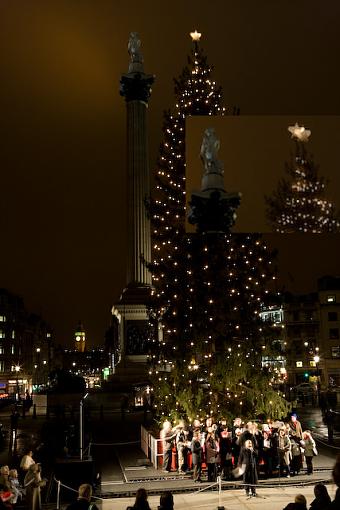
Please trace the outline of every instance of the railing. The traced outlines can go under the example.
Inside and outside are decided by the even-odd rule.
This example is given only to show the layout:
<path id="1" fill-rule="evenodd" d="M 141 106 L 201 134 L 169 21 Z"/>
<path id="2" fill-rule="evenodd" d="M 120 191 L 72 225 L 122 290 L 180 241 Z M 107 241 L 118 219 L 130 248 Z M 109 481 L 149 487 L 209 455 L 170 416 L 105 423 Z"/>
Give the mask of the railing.
<path id="1" fill-rule="evenodd" d="M 162 439 L 158 439 L 153 436 L 149 431 L 144 428 L 146 427 L 141 426 L 141 448 L 145 454 L 150 460 L 155 469 L 161 467 L 160 459 L 163 456 L 162 451 L 162 447 L 159 446 L 160 443 L 162 443 Z"/>
<path id="2" fill-rule="evenodd" d="M 145 457 L 149 457 L 149 434 L 147 430 L 142 426 L 141 427 L 141 448 L 144 453 L 147 456 Z"/>

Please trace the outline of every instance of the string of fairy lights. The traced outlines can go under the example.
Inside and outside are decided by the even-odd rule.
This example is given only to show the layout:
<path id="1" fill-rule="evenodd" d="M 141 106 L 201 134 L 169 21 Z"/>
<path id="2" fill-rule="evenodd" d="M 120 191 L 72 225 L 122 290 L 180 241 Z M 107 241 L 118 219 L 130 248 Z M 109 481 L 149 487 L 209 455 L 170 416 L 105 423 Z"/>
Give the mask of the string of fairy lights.
<path id="1" fill-rule="evenodd" d="M 336 216 L 335 205 L 330 201 L 324 198 L 326 187 L 324 179 L 318 175 L 318 169 L 308 154 L 305 146 L 312 132 L 297 124 L 288 128 L 295 141 L 295 155 L 294 162 L 285 168 L 289 176 L 289 180 L 282 180 L 272 198 L 267 199 L 268 207 L 268 216 L 273 226 L 275 231 L 282 233 L 295 232 L 309 233 L 340 232 L 340 221 Z"/>
<path id="2" fill-rule="evenodd" d="M 158 334 L 152 337 L 154 349 L 150 356 L 150 375 L 153 381 L 154 406 L 158 415 L 174 419 L 184 416 L 190 421 L 225 412 L 247 408 L 256 401 L 256 411 L 270 412 L 270 406 L 283 406 L 280 392 L 271 387 L 278 374 L 276 365 L 261 367 L 263 352 L 270 352 L 271 341 L 265 341 L 267 333 L 260 317 L 261 308 L 269 295 L 269 286 L 275 279 L 270 252 L 262 239 L 249 235 L 234 237 L 229 233 L 215 238 L 185 234 L 185 118 L 190 115 L 226 115 L 226 109 L 222 104 L 221 89 L 211 77 L 212 70 L 199 46 L 199 33 L 193 32 L 193 56 L 175 84 L 176 101 L 174 111 L 165 115 L 156 180 L 156 195 L 151 208 L 153 243 L 153 260 L 151 266 L 154 287 L 153 296 L 155 301 L 150 326 L 156 326 Z M 270 376 L 261 379 L 262 370 L 268 370 Z M 255 399 L 254 386 L 255 378 L 258 386 Z"/>

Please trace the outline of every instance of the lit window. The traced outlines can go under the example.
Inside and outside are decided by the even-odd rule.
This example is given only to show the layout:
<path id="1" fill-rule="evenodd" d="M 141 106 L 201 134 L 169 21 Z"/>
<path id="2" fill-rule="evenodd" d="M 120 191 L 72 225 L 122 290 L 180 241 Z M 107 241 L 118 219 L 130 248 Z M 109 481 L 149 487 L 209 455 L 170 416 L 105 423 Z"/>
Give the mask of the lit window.
<path id="1" fill-rule="evenodd" d="M 327 298 L 326 299 L 327 303 L 335 303 L 336 301 L 336 296 L 334 295 L 327 295 Z"/>
<path id="2" fill-rule="evenodd" d="M 5 332 L 2 330 L 0 330 L 0 338 L 5 338 Z"/>
<path id="3" fill-rule="evenodd" d="M 312 367 L 316 367 L 316 362 L 313 360 L 310 361 L 310 366 Z"/>
<path id="4" fill-rule="evenodd" d="M 296 361 L 296 367 L 300 368 L 303 367 L 303 362 L 301 361 Z"/>
<path id="5" fill-rule="evenodd" d="M 46 336 L 48 338 L 52 337 L 51 336 L 51 333 L 47 333 Z"/>
<path id="6" fill-rule="evenodd" d="M 15 332 L 16 331 L 12 330 L 12 339 L 16 338 L 15 337 Z"/>
<path id="7" fill-rule="evenodd" d="M 0 347 L 0 354 L 4 354 L 4 348 L 1 344 Z"/>
<path id="8" fill-rule="evenodd" d="M 6 322 L 6 316 L 0 315 L 0 322 Z"/>
<path id="9" fill-rule="evenodd" d="M 331 349 L 331 353 L 333 358 L 340 358 L 340 346 L 333 346 Z"/>
<path id="10" fill-rule="evenodd" d="M 5 370 L 5 365 L 3 360 L 0 360 L 0 372 L 4 372 Z"/>
<path id="11" fill-rule="evenodd" d="M 15 346 L 13 343 L 11 346 L 11 354 L 14 355 L 15 353 Z"/>

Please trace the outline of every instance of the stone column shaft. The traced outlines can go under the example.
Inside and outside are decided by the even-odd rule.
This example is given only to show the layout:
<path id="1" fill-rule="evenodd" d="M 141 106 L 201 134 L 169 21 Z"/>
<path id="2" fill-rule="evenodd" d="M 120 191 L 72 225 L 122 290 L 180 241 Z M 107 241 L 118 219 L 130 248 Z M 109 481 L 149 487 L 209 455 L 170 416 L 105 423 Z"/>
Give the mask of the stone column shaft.
<path id="1" fill-rule="evenodd" d="M 143 256 L 145 260 L 151 261 L 151 247 L 150 224 L 145 205 L 145 200 L 149 198 L 150 194 L 149 170 L 148 163 L 149 157 L 147 151 L 148 147 L 147 138 L 146 113 L 147 105 L 144 101 L 138 100 L 132 100 L 127 102 L 127 166 L 128 218 L 128 249 L 127 272 L 127 284 L 147 285 L 151 285 L 151 275 L 141 258 Z"/>

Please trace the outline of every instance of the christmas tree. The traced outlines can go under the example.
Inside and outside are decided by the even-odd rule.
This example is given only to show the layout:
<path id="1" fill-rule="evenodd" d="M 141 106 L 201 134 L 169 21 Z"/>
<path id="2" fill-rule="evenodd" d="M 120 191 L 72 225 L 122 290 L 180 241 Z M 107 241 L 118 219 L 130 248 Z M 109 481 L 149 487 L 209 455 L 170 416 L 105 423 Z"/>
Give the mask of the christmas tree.
<path id="1" fill-rule="evenodd" d="M 290 164 L 286 164 L 285 170 L 289 177 L 288 179 L 281 179 L 272 197 L 265 197 L 267 205 L 267 217 L 274 231 L 282 233 L 302 232 L 317 233 L 331 233 L 340 231 L 340 223 L 336 216 L 334 204 L 324 198 L 326 185 L 326 180 L 318 175 L 318 168 L 307 151 L 306 147 L 311 131 L 296 124 L 288 128 L 295 142 L 295 158 Z"/>
<path id="2" fill-rule="evenodd" d="M 281 416 L 287 412 L 287 405 L 274 386 L 276 375 L 275 366 L 263 367 L 262 356 L 272 350 L 271 334 L 267 332 L 259 314 L 270 293 L 269 287 L 274 278 L 271 256 L 260 236 L 223 233 L 203 233 L 190 235 L 185 233 L 185 118 L 189 115 L 224 115 L 226 111 L 222 105 L 221 90 L 211 78 L 211 69 L 198 44 L 198 34 L 194 32 L 192 57 L 175 85 L 176 104 L 174 113 L 168 112 L 165 116 L 156 188 L 157 196 L 150 204 L 153 238 L 153 261 L 149 266 L 153 274 L 154 300 L 150 315 L 151 322 L 156 325 L 159 333 L 153 339 L 153 347 L 150 357 L 150 375 L 153 381 L 154 409 L 158 417 L 202 419 L 208 415 L 229 416 L 241 415 L 247 417 L 263 414 L 267 416 Z"/>

